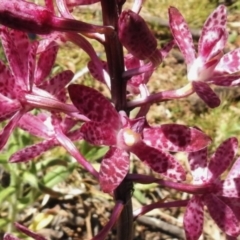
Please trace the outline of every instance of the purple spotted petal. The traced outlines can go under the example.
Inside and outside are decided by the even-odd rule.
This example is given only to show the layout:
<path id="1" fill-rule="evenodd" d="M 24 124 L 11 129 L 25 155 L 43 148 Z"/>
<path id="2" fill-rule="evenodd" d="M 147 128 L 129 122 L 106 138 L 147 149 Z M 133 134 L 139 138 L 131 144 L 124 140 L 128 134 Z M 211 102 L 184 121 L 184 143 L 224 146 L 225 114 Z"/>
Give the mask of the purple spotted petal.
<path id="1" fill-rule="evenodd" d="M 240 48 L 238 48 L 226 54 L 222 57 L 220 61 L 216 67 L 215 71 L 219 73 L 230 73 L 228 74 L 236 73 L 240 71 Z"/>
<path id="2" fill-rule="evenodd" d="M 87 141 L 92 144 L 97 145 L 105 145 L 109 146 L 117 144 L 116 143 L 116 139 L 117 131 L 112 128 L 110 128 L 108 124 L 105 124 L 97 122 L 86 122 L 81 128 L 82 137 Z"/>
<path id="3" fill-rule="evenodd" d="M 238 220 L 240 221 L 240 203 L 239 198 L 234 198 L 224 197 L 220 197 L 220 199 L 230 207 L 233 211 Z"/>
<path id="4" fill-rule="evenodd" d="M 43 123 L 45 122 L 39 117 L 41 116 L 36 116 L 29 113 L 25 113 L 19 121 L 18 124 L 19 127 L 33 135 L 42 138 L 49 138 L 54 136 L 54 133 L 50 126 L 46 126 L 48 125 Z"/>
<path id="5" fill-rule="evenodd" d="M 223 5 L 221 5 L 213 11 L 205 22 L 203 27 L 201 36 L 200 37 L 198 45 L 198 49 L 199 55 L 205 55 L 204 52 L 205 52 L 204 49 L 206 50 L 206 45 L 205 47 L 206 42 L 204 41 L 212 41 L 216 36 L 212 30 L 213 28 L 218 29 L 222 28 L 225 32 L 222 34 L 225 35 L 225 36 L 221 45 L 217 46 L 218 50 L 222 50 L 226 43 L 227 39 L 226 27 L 227 15 L 227 10 L 225 6 Z"/>
<path id="6" fill-rule="evenodd" d="M 219 98 L 215 92 L 211 89 L 207 83 L 200 81 L 193 81 L 192 84 L 194 89 L 197 94 L 210 108 L 214 108 L 219 106 L 221 102 Z"/>
<path id="7" fill-rule="evenodd" d="M 4 147 L 8 140 L 14 129 L 17 125 L 18 121 L 19 121 L 23 114 L 23 112 L 19 111 L 15 113 L 15 114 L 5 126 L 1 131 L 0 134 L 0 149 L 1 151 L 3 147 Z"/>
<path id="8" fill-rule="evenodd" d="M 44 82 L 43 84 L 39 86 L 42 90 L 43 89 L 49 93 L 55 96 L 63 89 L 64 89 L 66 85 L 70 82 L 73 76 L 72 70 L 71 72 L 69 69 L 58 74 L 48 81 Z"/>
<path id="9" fill-rule="evenodd" d="M 207 161 L 208 157 L 207 152 L 207 148 L 205 148 L 198 151 L 189 153 L 188 155 L 188 159 L 191 171 L 193 177 L 193 181 L 194 183 L 198 183 L 200 184 L 205 182 L 207 177 Z"/>
<path id="10" fill-rule="evenodd" d="M 147 144 L 155 148 L 160 149 L 164 149 L 170 151 L 183 151 L 190 152 L 199 150 L 207 146 L 212 141 L 209 137 L 202 132 L 197 129 L 188 127 L 183 125 L 175 124 L 164 124 L 159 127 L 145 128 L 143 132 L 143 141 Z"/>
<path id="11" fill-rule="evenodd" d="M 210 29 L 205 31 L 204 30 L 204 35 L 202 32 L 201 39 L 201 40 L 203 44 L 201 44 L 201 49 L 199 46 L 199 51 L 198 53 L 204 61 L 208 61 L 212 58 L 216 56 L 225 46 L 227 37 L 225 29 L 222 27 L 220 28 L 214 27 Z M 219 61 L 220 59 L 221 55 L 220 57 L 219 55 Z"/>
<path id="12" fill-rule="evenodd" d="M 224 181 L 223 182 L 221 192 L 219 192 L 219 195 L 230 198 L 240 198 L 240 178 L 229 178 Z"/>
<path id="13" fill-rule="evenodd" d="M 223 75 L 215 75 L 211 77 L 211 81 L 207 81 L 209 82 L 215 84 L 213 85 L 222 86 L 239 86 L 240 84 L 240 75 L 234 75 L 236 74 L 231 75 L 225 74 L 221 74 Z M 216 73 L 219 74 L 219 73 L 220 72 Z"/>
<path id="14" fill-rule="evenodd" d="M 237 158 L 237 159 L 233 165 L 228 173 L 227 177 L 225 178 L 227 179 L 240 178 L 240 158 Z"/>
<path id="15" fill-rule="evenodd" d="M 89 71 L 94 78 L 99 81 L 105 84 L 109 81 L 108 68 L 107 63 L 104 61 L 97 61 L 97 62 L 90 60 L 92 61 L 89 61 L 87 66 L 88 66 Z"/>
<path id="16" fill-rule="evenodd" d="M 206 205 L 211 216 L 216 223 L 223 232 L 231 236 L 236 237 L 240 234 L 240 228 L 238 220 L 230 207 L 227 205 L 219 198 L 213 194 L 206 194 L 204 198 L 204 202 Z"/>
<path id="17" fill-rule="evenodd" d="M 34 83 L 34 76 L 36 61 L 36 57 L 38 45 L 38 42 L 36 41 L 32 43 L 31 44 L 29 50 L 28 59 L 27 63 L 28 63 L 27 67 L 27 71 L 26 82 L 27 90 L 30 91 L 32 90 L 32 87 Z"/>
<path id="18" fill-rule="evenodd" d="M 0 93 L 7 97 L 14 98 L 15 98 L 14 90 L 15 82 L 13 77 L 8 68 L 0 61 Z"/>
<path id="19" fill-rule="evenodd" d="M 131 152 L 133 152 L 136 156 L 153 170 L 158 173 L 160 173 L 164 176 L 171 179 L 176 180 L 185 180 L 185 171 L 181 165 L 175 160 L 173 156 L 169 154 L 155 148 L 151 147 L 147 145 L 143 142 L 139 142 L 131 148 Z"/>
<path id="20" fill-rule="evenodd" d="M 19 101 L 15 100 L 12 100 L 6 97 L 1 94 L 0 95 L 0 122 L 1 122 L 7 119 L 12 117 L 17 111 L 19 111 L 22 107 Z"/>
<path id="21" fill-rule="evenodd" d="M 174 7 L 170 7 L 169 10 L 169 15 L 170 29 L 175 40 L 175 41 L 183 55 L 187 65 L 191 65 L 195 59 L 195 51 L 192 36 L 188 26 L 184 18 L 178 10 Z"/>
<path id="22" fill-rule="evenodd" d="M 29 47 L 29 43 L 25 33 L 13 30 L 9 31 L 8 30 L 7 28 L 2 28 L 1 31 L 1 39 L 2 45 L 4 49 L 5 54 L 9 63 L 9 66 L 12 72 L 15 77 L 17 84 L 23 84 L 22 88 L 26 90 L 25 88 L 26 88 L 25 76 L 27 76 L 27 64 Z M 25 60 L 23 62 L 23 59 L 27 59 Z"/>
<path id="23" fill-rule="evenodd" d="M 58 47 L 57 46 L 53 46 L 44 51 L 40 54 L 38 62 L 36 68 L 34 82 L 37 86 L 38 85 L 44 82 L 43 81 L 50 73 L 54 64 L 57 54 L 58 51 Z"/>
<path id="24" fill-rule="evenodd" d="M 107 124 L 112 128 L 117 129 L 120 127 L 120 121 L 119 116 L 117 112 L 112 105 L 109 100 L 108 100 L 100 93 L 98 91 L 86 86 L 74 84 L 73 84 L 68 87 L 70 97 L 73 103 L 80 112 L 80 113 L 86 115 L 90 120 L 102 123 Z"/>
<path id="25" fill-rule="evenodd" d="M 184 222 L 184 228 L 186 235 L 186 239 L 191 240 L 198 240 L 203 230 L 204 214 L 204 210 L 202 201 L 200 197 L 196 196 L 194 196 L 189 202 L 187 206 L 186 210 L 184 214 L 184 219 L 183 224 Z"/>
<path id="26" fill-rule="evenodd" d="M 99 174 L 99 179 L 101 188 L 104 192 L 111 193 L 115 190 L 115 189 L 122 181 L 128 172 L 129 168 L 129 154 L 125 151 L 121 150 L 117 148 L 110 148 L 110 149 L 107 153 L 103 159 L 101 163 L 101 166 Z"/>
<path id="27" fill-rule="evenodd" d="M 9 161 L 13 163 L 26 162 L 42 154 L 52 148 L 56 146 L 58 144 L 52 139 L 48 140 L 46 140 L 40 143 L 29 146 L 16 152 L 10 157 Z"/>
<path id="28" fill-rule="evenodd" d="M 157 41 L 153 34 L 148 27 L 145 21 L 141 16 L 134 12 L 130 10 L 127 10 L 122 12 L 119 18 L 118 23 L 118 30 L 119 38 L 124 47 L 134 56 L 139 59 L 144 60 L 148 58 L 156 51 L 157 47 Z"/>
<path id="29" fill-rule="evenodd" d="M 228 168 L 231 163 L 232 162 L 237 150 L 238 146 L 238 141 L 236 138 L 232 137 L 224 141 L 217 149 L 212 157 L 211 156 L 210 162 L 208 168 L 210 173 L 209 178 L 210 179 L 214 179 L 218 177 Z"/>
<path id="30" fill-rule="evenodd" d="M 223 5 L 219 5 L 209 16 L 205 22 L 203 28 L 204 31 L 213 27 L 224 27 L 226 26 L 227 18 L 227 8 Z"/>

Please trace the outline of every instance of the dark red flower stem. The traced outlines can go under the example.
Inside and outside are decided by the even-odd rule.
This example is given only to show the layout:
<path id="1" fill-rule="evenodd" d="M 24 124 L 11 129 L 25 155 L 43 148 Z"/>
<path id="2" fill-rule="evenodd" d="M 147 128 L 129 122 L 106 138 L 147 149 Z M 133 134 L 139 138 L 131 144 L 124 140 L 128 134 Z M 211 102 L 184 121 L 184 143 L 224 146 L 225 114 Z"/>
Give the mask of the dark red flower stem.
<path id="1" fill-rule="evenodd" d="M 121 10 L 120 1 L 118 0 L 101 0 L 103 20 L 103 24 L 109 26 L 113 26 L 115 30 L 114 34 L 110 35 L 105 35 L 105 49 L 107 60 L 109 72 L 111 80 L 111 91 L 112 101 L 114 104 L 117 111 L 127 109 L 126 102 L 126 81 L 122 78 L 124 70 L 124 66 L 123 49 L 122 45 L 119 40 L 117 32 L 118 31 L 117 26 L 118 18 Z M 121 201 L 124 203 L 124 207 L 119 218 L 117 222 L 117 240 L 133 240 L 133 215 L 131 198 L 132 194 L 132 189 L 133 187 L 132 182 L 127 181 L 123 181 L 117 189 L 115 190 L 114 195 L 115 201 Z"/>
<path id="2" fill-rule="evenodd" d="M 114 26 L 115 32 L 111 35 L 106 35 L 105 49 L 111 81 L 111 90 L 112 100 L 115 106 L 117 111 L 126 109 L 126 81 L 122 77 L 124 70 L 124 65 L 123 50 L 122 45 L 119 40 L 117 32 L 117 26 L 119 11 L 117 0 L 101 0 L 102 8 L 103 20 L 103 24 L 109 26 Z"/>

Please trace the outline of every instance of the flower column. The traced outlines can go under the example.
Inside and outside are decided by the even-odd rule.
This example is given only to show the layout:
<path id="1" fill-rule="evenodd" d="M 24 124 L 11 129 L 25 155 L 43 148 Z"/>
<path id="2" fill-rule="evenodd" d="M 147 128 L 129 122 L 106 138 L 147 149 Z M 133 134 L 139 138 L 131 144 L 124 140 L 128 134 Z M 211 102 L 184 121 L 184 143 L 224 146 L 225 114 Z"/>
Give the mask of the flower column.
<path id="1" fill-rule="evenodd" d="M 126 104 L 126 83 L 122 77 L 124 70 L 123 50 L 122 45 L 119 40 L 117 32 L 118 18 L 121 12 L 121 7 L 124 1 L 114 0 L 101 0 L 103 19 L 103 25 L 113 26 L 115 30 L 115 33 L 111 35 L 105 35 L 105 49 L 108 65 L 109 72 L 111 80 L 111 91 L 112 101 L 114 104 L 117 111 L 122 110 L 127 111 Z M 117 240 L 132 240 L 133 236 L 133 219 L 132 210 L 131 193 L 133 185 L 129 182 L 123 181 L 119 186 L 114 192 L 115 201 L 120 201 L 124 202 L 125 206 L 118 220 L 117 227 Z"/>

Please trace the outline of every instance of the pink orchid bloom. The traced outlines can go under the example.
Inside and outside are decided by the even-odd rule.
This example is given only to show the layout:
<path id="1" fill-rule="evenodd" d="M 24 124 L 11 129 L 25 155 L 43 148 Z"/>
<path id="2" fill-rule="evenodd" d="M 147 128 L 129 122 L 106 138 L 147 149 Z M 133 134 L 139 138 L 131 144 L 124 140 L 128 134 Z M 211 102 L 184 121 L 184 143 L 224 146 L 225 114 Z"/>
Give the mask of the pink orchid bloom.
<path id="1" fill-rule="evenodd" d="M 0 32 L 2 44 L 5 54 L 9 64 L 9 68 L 0 61 L 0 120 L 2 121 L 11 118 L 9 122 L 1 132 L 0 149 L 4 146 L 8 138 L 22 116 L 29 111 L 36 107 L 52 110 L 61 110 L 70 113 L 76 112 L 76 108 L 70 105 L 66 104 L 56 97 L 69 82 L 73 76 L 73 74 L 70 70 L 64 71 L 47 81 L 44 81 L 50 73 L 56 58 L 58 47 L 54 46 L 40 53 L 38 60 L 36 63 L 38 41 L 30 42 L 26 34 L 22 32 L 5 28 L 1 28 Z"/>
<path id="2" fill-rule="evenodd" d="M 138 59 L 138 61 L 143 60 L 148 62 L 147 64 L 139 63 L 139 66 L 136 65 L 134 69 L 127 70 L 123 75 L 123 77 L 128 79 L 131 77 L 142 73 L 151 72 L 161 63 L 163 59 L 171 49 L 175 43 L 171 41 L 164 50 L 157 49 L 157 41 L 155 37 L 148 27 L 144 20 L 139 14 L 134 12 L 130 10 L 125 10 L 120 14 L 118 22 L 118 35 L 120 40 L 123 45 L 134 58 Z"/>
<path id="3" fill-rule="evenodd" d="M 139 94 L 141 85 L 147 86 L 146 85 L 155 69 L 151 64 L 146 65 L 144 61 L 137 58 L 132 55 L 130 53 L 125 56 L 124 57 L 124 62 L 126 67 L 126 71 L 123 73 L 123 77 L 127 77 L 128 78 L 127 85 L 127 89 L 130 93 L 135 94 Z M 110 77 L 109 75 L 107 63 L 105 61 L 101 61 L 96 58 L 97 57 L 89 54 L 92 60 L 89 61 L 88 66 L 89 71 L 92 76 L 97 80 L 105 84 L 109 87 L 109 90 L 111 88 L 110 83 Z M 161 53 L 162 58 L 165 58 L 174 45 L 174 41 L 171 41 L 160 49 L 161 50 L 157 50 Z"/>
<path id="4" fill-rule="evenodd" d="M 198 240 L 201 234 L 203 227 L 203 219 L 204 205 L 206 205 L 210 214 L 213 219 L 222 230 L 224 232 L 230 236 L 237 237 L 240 233 L 239 217 L 238 219 L 235 213 L 227 201 L 231 200 L 233 198 L 239 198 L 240 196 L 239 189 L 240 191 L 240 175 L 239 171 L 240 161 L 239 157 L 232 167 L 225 180 L 221 182 L 220 176 L 230 165 L 236 153 L 238 145 L 238 142 L 236 138 L 229 138 L 220 145 L 210 159 L 209 163 L 207 163 L 207 147 L 199 151 L 189 153 L 189 163 L 193 178 L 193 183 L 198 184 L 202 184 L 211 185 L 212 187 L 207 190 L 205 194 L 194 195 L 189 202 L 184 217 L 184 226 L 186 234 L 188 240 Z M 227 198 L 228 200 L 224 202 L 223 197 Z"/>
<path id="5" fill-rule="evenodd" d="M 133 153 L 137 156 L 153 170 L 169 178 L 176 180 L 185 180 L 185 171 L 172 155 L 165 152 L 165 150 L 170 151 L 194 151 L 202 148 L 208 145 L 210 140 L 207 136 L 200 131 L 194 128 L 189 128 L 182 125 L 172 124 L 168 124 L 157 127 L 151 127 L 147 125 L 144 118 L 129 120 L 123 113 L 119 114 L 105 97 L 97 91 L 88 87 L 81 85 L 69 85 L 69 91 L 70 97 L 73 103 L 81 113 L 87 116 L 91 121 L 83 124 L 81 131 L 85 140 L 95 145 L 103 145 L 110 146 L 109 150 L 102 161 L 99 176 L 100 185 L 103 191 L 110 193 L 120 184 L 128 172 L 129 168 L 129 152 Z"/>
<path id="6" fill-rule="evenodd" d="M 213 108 L 220 105 L 220 99 L 216 94 L 209 86 L 209 84 L 214 84 L 220 86 L 234 86 L 239 85 L 240 74 L 236 74 L 240 71 L 240 48 L 234 50 L 224 55 L 222 53 L 227 41 L 228 35 L 226 27 L 227 15 L 227 11 L 225 5 L 221 5 L 213 11 L 204 24 L 198 44 L 198 54 L 197 56 L 194 48 L 193 39 L 188 26 L 185 20 L 181 14 L 176 8 L 172 7 L 169 8 L 169 12 L 170 28 L 175 41 L 183 55 L 186 61 L 188 74 L 187 75 L 188 79 L 191 83 L 193 89 L 198 95 L 209 107 Z"/>
<path id="7" fill-rule="evenodd" d="M 86 161 L 84 157 L 80 154 L 73 142 L 82 139 L 82 134 L 79 129 L 71 131 L 72 127 L 77 123 L 77 120 L 74 120 L 68 117 L 64 119 L 61 118 L 60 115 L 54 114 L 48 115 L 42 113 L 36 116 L 27 113 L 19 120 L 18 126 L 27 131 L 31 134 L 38 137 L 45 139 L 44 141 L 35 144 L 24 148 L 14 153 L 10 158 L 10 162 L 18 163 L 19 162 L 25 162 L 43 153 L 52 148 L 60 145 L 64 147 L 78 162 L 82 166 L 95 177 L 98 178 L 98 174 L 91 164 Z"/>

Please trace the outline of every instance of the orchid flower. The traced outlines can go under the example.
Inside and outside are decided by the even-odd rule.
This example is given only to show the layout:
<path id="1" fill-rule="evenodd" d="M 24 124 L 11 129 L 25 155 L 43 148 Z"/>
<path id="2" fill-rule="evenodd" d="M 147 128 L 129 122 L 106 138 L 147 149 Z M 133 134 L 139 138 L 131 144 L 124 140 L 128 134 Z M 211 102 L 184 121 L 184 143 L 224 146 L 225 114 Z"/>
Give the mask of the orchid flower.
<path id="1" fill-rule="evenodd" d="M 95 90 L 85 86 L 72 84 L 68 87 L 70 96 L 73 103 L 81 113 L 87 116 L 91 121 L 84 123 L 81 129 L 84 139 L 94 145 L 105 145 L 110 147 L 102 161 L 99 176 L 100 185 L 103 191 L 110 193 L 120 184 L 128 172 L 129 168 L 129 152 L 133 153 L 137 156 L 153 170 L 169 178 L 176 180 L 185 180 L 185 173 L 180 164 L 176 161 L 172 155 L 165 152 L 165 150 L 172 151 L 194 151 L 202 148 L 209 144 L 210 140 L 207 136 L 200 131 L 194 128 L 189 128 L 182 125 L 172 124 L 168 124 L 157 127 L 149 127 L 144 118 L 130 120 L 124 113 L 119 114 L 105 97 Z"/>
<path id="2" fill-rule="evenodd" d="M 56 96 L 70 81 L 73 76 L 72 72 L 68 70 L 64 71 L 52 78 L 48 81 L 44 81 L 49 74 L 52 68 L 58 51 L 58 47 L 54 46 L 41 53 L 37 63 L 36 62 L 38 42 L 30 42 L 26 34 L 16 30 L 12 30 L 2 27 L 1 30 L 1 40 L 4 51 L 9 64 L 9 68 L 0 61 L 0 103 L 0 117 L 1 121 L 11 118 L 1 133 L 0 150 L 5 144 L 9 136 L 22 116 L 27 112 L 36 107 L 38 107 L 50 110 L 60 110 L 69 113 L 70 115 L 76 113 L 76 108 L 59 100 Z"/>
<path id="3" fill-rule="evenodd" d="M 216 94 L 208 85 L 212 84 L 220 86 L 234 86 L 239 85 L 240 74 L 238 73 L 240 70 L 240 48 L 234 50 L 224 55 L 223 54 L 223 50 L 228 38 L 228 34 L 226 29 L 227 13 L 225 5 L 221 5 L 213 11 L 204 24 L 198 44 L 198 54 L 196 57 L 193 41 L 193 39 L 188 26 L 185 20 L 177 8 L 171 7 L 169 9 L 170 28 L 175 41 L 183 55 L 186 61 L 188 74 L 187 75 L 188 79 L 191 84 L 193 89 L 197 94 L 209 107 L 213 108 L 220 105 L 220 99 Z"/>
<path id="4" fill-rule="evenodd" d="M 228 202 L 224 202 L 222 198 L 224 197 L 230 200 L 233 198 L 239 198 L 240 182 L 239 165 L 240 167 L 240 159 L 239 157 L 232 167 L 225 180 L 221 181 L 219 177 L 230 165 L 237 151 L 238 142 L 236 138 L 229 138 L 220 145 L 210 159 L 209 164 L 207 161 L 207 147 L 199 151 L 189 153 L 188 157 L 194 184 L 204 184 L 208 185 L 212 183 L 212 187 L 206 191 L 206 193 L 193 196 L 189 202 L 184 217 L 184 226 L 187 238 L 190 240 L 197 240 L 201 235 L 203 227 L 203 219 L 204 205 L 206 205 L 210 214 L 213 219 L 222 230 L 222 231 L 231 236 L 235 237 L 240 234 L 240 230 L 239 221 L 235 213 L 229 205 Z"/>
<path id="5" fill-rule="evenodd" d="M 18 163 L 19 162 L 25 162 L 43 153 L 52 148 L 60 145 L 64 147 L 78 162 L 82 166 L 95 177 L 98 178 L 98 174 L 91 164 L 86 161 L 84 157 L 80 154 L 73 142 L 74 141 L 82 139 L 82 134 L 78 129 L 71 131 L 72 127 L 78 122 L 68 117 L 62 119 L 59 115 L 55 114 L 48 115 L 42 113 L 36 116 L 32 115 L 28 113 L 23 116 L 19 121 L 18 126 L 27 131 L 33 135 L 45 139 L 44 141 L 35 144 L 24 148 L 14 153 L 10 158 L 10 162 Z"/>
<path id="6" fill-rule="evenodd" d="M 118 35 L 120 40 L 123 45 L 128 51 L 131 54 L 138 60 L 146 60 L 151 61 L 137 68 L 129 70 L 123 73 L 123 77 L 128 79 L 128 78 L 138 74 L 144 73 L 149 71 L 152 72 L 155 68 L 157 66 L 162 62 L 162 60 L 172 48 L 175 42 L 170 42 L 167 48 L 163 51 L 157 49 L 157 41 L 155 37 L 148 27 L 146 23 L 142 17 L 138 14 L 130 10 L 126 10 L 121 13 L 118 22 L 118 30 L 119 28 Z"/>

